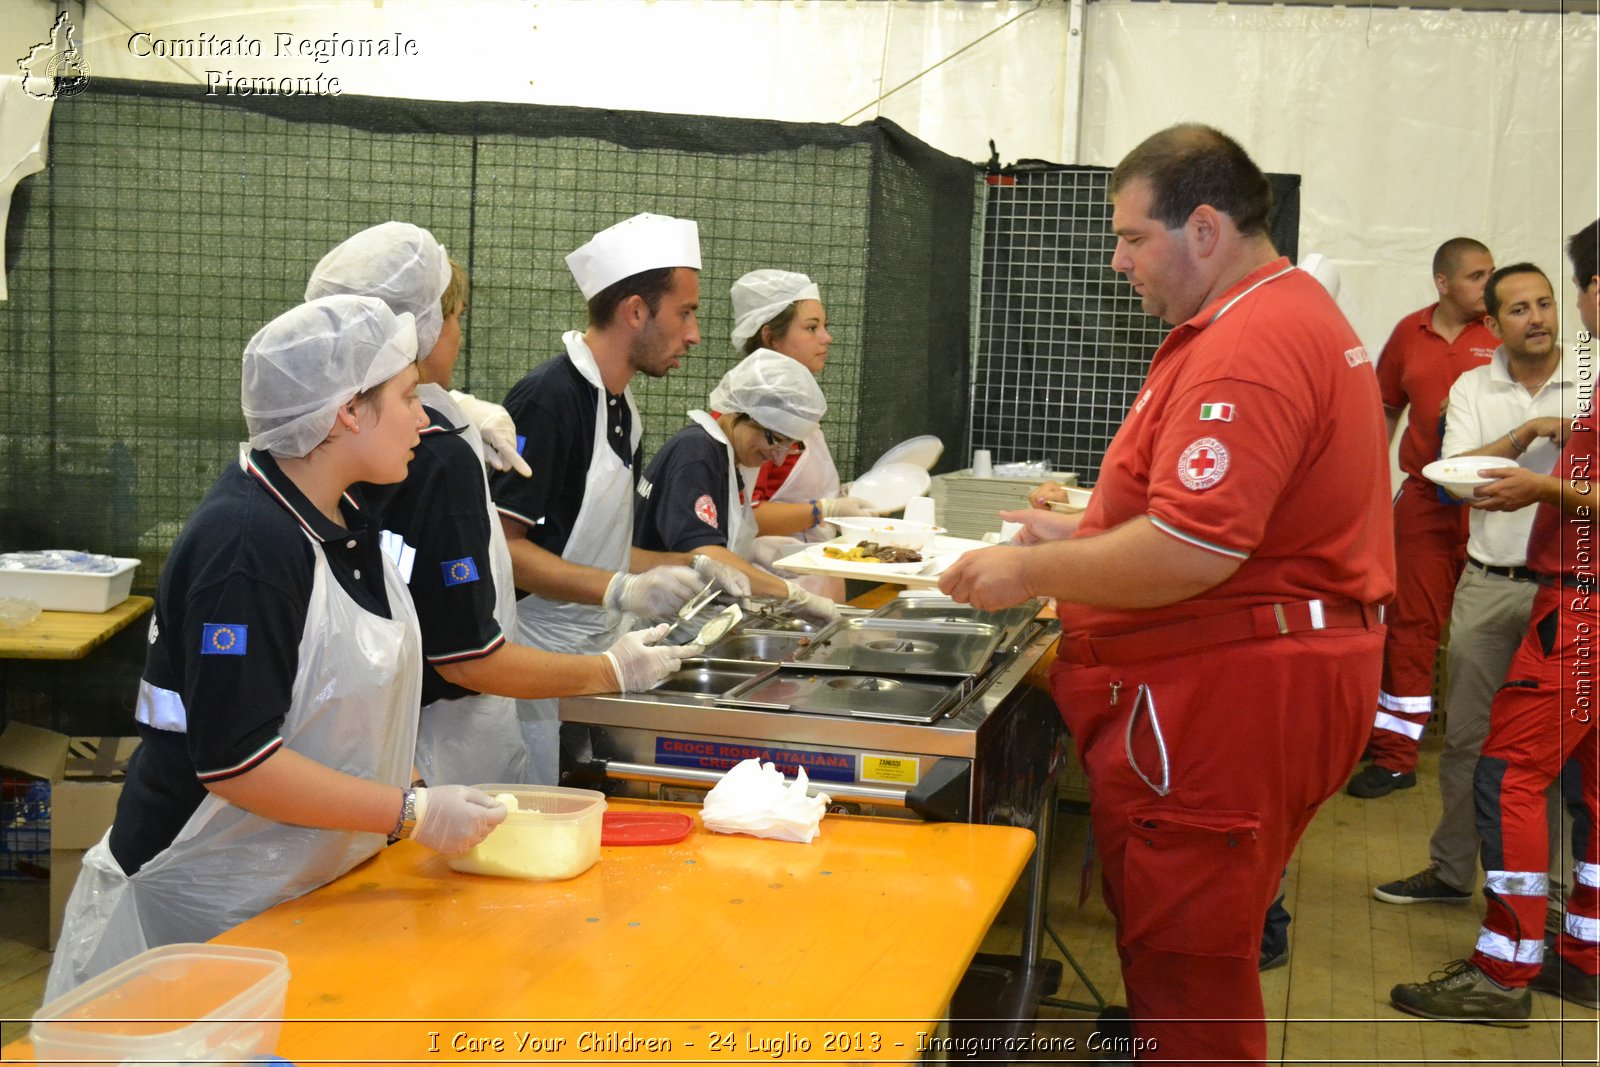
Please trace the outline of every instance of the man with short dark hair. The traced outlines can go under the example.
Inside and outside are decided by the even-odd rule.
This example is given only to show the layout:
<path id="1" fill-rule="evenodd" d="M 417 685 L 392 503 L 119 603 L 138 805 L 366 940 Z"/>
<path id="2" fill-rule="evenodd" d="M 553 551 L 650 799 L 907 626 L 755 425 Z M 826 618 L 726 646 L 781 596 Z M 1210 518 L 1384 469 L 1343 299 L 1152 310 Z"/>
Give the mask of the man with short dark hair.
<path id="1" fill-rule="evenodd" d="M 1487 363 L 1498 342 L 1484 323 L 1484 284 L 1495 265 L 1487 247 L 1475 239 L 1459 237 L 1443 242 L 1434 254 L 1432 268 L 1438 301 L 1404 317 L 1394 329 L 1378 360 L 1377 371 L 1391 441 L 1403 410 L 1410 413 L 1398 456 L 1405 477 L 1394 499 L 1393 517 L 1397 570 L 1397 593 L 1387 612 L 1383 679 L 1367 749 L 1370 762 L 1349 781 L 1346 792 L 1358 798 L 1375 798 L 1416 785 L 1417 746 L 1433 709 L 1434 670 L 1444 621 L 1450 614 L 1453 591 L 1462 572 L 1467 535 L 1465 509 L 1440 497 L 1440 489 L 1422 476 L 1422 467 L 1441 457 L 1441 421 L 1451 386 L 1463 372 Z"/>
<path id="2" fill-rule="evenodd" d="M 1175 327 L 1154 355 L 1145 383 L 1106 453 L 1094 493 L 1082 517 L 1032 509 L 1002 514 L 1024 526 L 1015 544 L 967 554 L 947 571 L 940 588 L 986 610 L 1053 595 L 1063 631 L 1050 683 L 1091 785 L 1091 815 L 1108 905 L 1116 917 L 1131 1027 L 1156 1059 L 1262 1061 L 1268 1049 L 1257 964 L 1264 916 L 1294 847 L 1319 806 L 1340 787 L 1362 751 L 1378 691 L 1383 635 L 1379 609 L 1395 588 L 1381 401 L 1367 354 L 1327 290 L 1276 252 L 1266 228 L 1271 200 L 1267 179 L 1238 144 L 1208 126 L 1182 125 L 1158 133 L 1133 150 L 1112 173 L 1113 269 L 1127 276 L 1145 309 Z"/>
<path id="3" fill-rule="evenodd" d="M 711 578 L 735 596 L 750 594 L 746 578 L 705 556 L 648 552 L 631 547 L 633 490 L 640 470 L 642 427 L 628 387 L 636 372 L 663 378 L 701 340 L 697 320 L 700 250 L 696 222 L 642 213 L 606 229 L 566 258 L 589 308 L 589 328 L 564 334 L 565 353 L 531 370 L 504 399 L 533 472 L 531 477 L 496 476 L 490 485 L 510 550 L 517 589 L 527 594 L 518 601 L 519 640 L 547 651 L 586 654 L 601 652 L 614 641 L 625 616 L 668 619 Z M 554 784 L 559 769 L 557 700 L 519 700 L 518 709 L 534 782 Z"/>
<path id="4" fill-rule="evenodd" d="M 1448 655 L 1449 677 L 1445 739 L 1437 776 L 1442 809 L 1429 845 L 1430 865 L 1413 875 L 1373 887 L 1375 898 L 1393 904 L 1469 902 L 1478 867 L 1479 840 L 1474 817 L 1473 779 L 1482 744 L 1489 731 L 1490 706 L 1527 627 L 1536 587 L 1526 564 L 1533 513 L 1471 509 L 1467 564 L 1454 590 Z M 1542 475 L 1554 468 L 1560 448 L 1543 436 L 1572 406 L 1579 382 L 1576 363 L 1564 358 L 1555 340 L 1558 318 L 1550 282 L 1534 264 L 1519 263 L 1496 270 L 1485 289 L 1488 320 L 1500 344 L 1489 364 L 1462 373 L 1450 390 L 1443 447 L 1445 457 L 1493 456 Z M 1551 805 L 1552 828 L 1559 832 L 1560 806 L 1558 797 Z M 1559 894 L 1552 900 L 1559 912 Z"/>
<path id="5" fill-rule="evenodd" d="M 1400 1011 L 1428 1018 L 1523 1027 L 1531 1015 L 1530 986 L 1588 1008 L 1600 1007 L 1600 836 L 1590 832 L 1574 868 L 1574 887 L 1553 953 L 1547 950 L 1543 922 L 1548 891 L 1545 793 L 1570 757 L 1579 761 L 1582 800 L 1592 825 L 1600 808 L 1600 732 L 1596 721 L 1594 668 L 1600 620 L 1596 597 L 1595 427 L 1592 392 L 1579 392 L 1562 416 L 1535 427 L 1539 434 L 1565 445 L 1553 473 L 1543 475 L 1519 466 L 1484 471 L 1498 480 L 1476 488 L 1473 507 L 1510 512 L 1537 504 L 1526 559 L 1538 585 L 1526 635 L 1493 702 L 1489 732 L 1476 766 L 1474 784 L 1478 830 L 1483 843 L 1487 913 L 1471 958 L 1450 963 L 1438 979 L 1394 986 L 1390 1000 Z M 1572 351 L 1582 381 L 1594 381 L 1594 335 L 1600 312 L 1600 270 L 1595 262 L 1600 233 L 1593 222 L 1568 243 L 1583 328 Z M 1514 329 L 1524 332 L 1538 318 L 1554 319 L 1531 276 L 1522 273 L 1523 290 L 1508 293 L 1498 321 L 1515 316 Z"/>

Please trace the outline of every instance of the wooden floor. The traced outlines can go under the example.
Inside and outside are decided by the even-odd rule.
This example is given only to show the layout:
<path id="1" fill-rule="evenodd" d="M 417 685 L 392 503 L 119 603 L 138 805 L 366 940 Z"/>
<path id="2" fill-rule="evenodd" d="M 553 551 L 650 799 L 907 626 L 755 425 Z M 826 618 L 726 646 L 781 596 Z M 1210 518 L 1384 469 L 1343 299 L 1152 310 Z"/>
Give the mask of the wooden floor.
<path id="1" fill-rule="evenodd" d="M 1440 807 L 1433 783 L 1437 751 L 1425 747 L 1419 787 L 1375 801 L 1358 801 L 1341 794 L 1328 803 L 1310 828 L 1290 869 L 1288 904 L 1293 916 L 1290 964 L 1262 976 L 1274 1062 L 1313 1064 L 1594 1064 L 1600 1060 L 1600 1026 L 1595 1013 L 1535 992 L 1533 1026 L 1520 1030 L 1415 1020 L 1388 1007 L 1388 990 L 1397 982 L 1422 980 L 1446 962 L 1470 954 L 1481 916 L 1481 896 L 1468 905 L 1387 905 L 1371 898 L 1371 885 L 1410 874 L 1427 864 L 1427 841 Z M 1050 924 L 1103 997 L 1114 1004 L 1122 998 L 1112 926 L 1095 884 L 1085 905 L 1077 904 L 1087 819 L 1064 814 L 1058 821 L 1051 883 Z M 42 883 L 0 882 L 0 995 L 1 1043 L 24 1035 L 26 1020 L 40 1004 L 50 957 L 43 947 L 47 896 Z M 1039 1053 L 1034 1060 L 1093 1059 L 1083 1050 L 1094 1027 L 1092 1013 L 1043 1006 L 1034 1032 L 1042 1038 L 1074 1036 L 1079 1051 Z M 1008 904 L 983 947 L 987 952 L 1016 953 L 1021 942 L 1022 896 L 1019 891 Z M 1081 1002 L 1092 1000 L 1088 986 L 1067 968 L 1059 998 Z M 1062 958 L 1048 942 L 1045 955 Z"/>

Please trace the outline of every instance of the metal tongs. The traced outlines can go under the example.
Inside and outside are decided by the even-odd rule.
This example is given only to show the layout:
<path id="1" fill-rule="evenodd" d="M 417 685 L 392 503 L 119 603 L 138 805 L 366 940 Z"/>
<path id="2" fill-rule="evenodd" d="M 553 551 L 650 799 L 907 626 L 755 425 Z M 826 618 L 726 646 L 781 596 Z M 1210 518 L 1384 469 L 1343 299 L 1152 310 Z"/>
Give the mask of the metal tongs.
<path id="1" fill-rule="evenodd" d="M 669 638 L 684 631 L 695 617 L 710 603 L 714 600 L 720 591 L 716 581 L 707 581 L 705 586 L 685 603 L 679 610 L 675 620 L 668 634 Z"/>

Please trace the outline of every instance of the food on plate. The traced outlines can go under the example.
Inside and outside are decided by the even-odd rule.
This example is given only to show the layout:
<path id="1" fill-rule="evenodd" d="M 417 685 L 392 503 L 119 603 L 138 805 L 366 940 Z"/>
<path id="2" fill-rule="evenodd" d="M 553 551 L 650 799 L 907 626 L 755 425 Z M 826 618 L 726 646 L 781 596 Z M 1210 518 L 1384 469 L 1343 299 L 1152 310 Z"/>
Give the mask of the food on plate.
<path id="1" fill-rule="evenodd" d="M 919 563 L 923 561 L 923 556 L 914 550 L 879 544 L 869 541 L 861 541 L 847 550 L 836 546 L 824 546 L 824 553 L 828 558 L 847 562 L 862 563 L 887 563 L 892 564 Z"/>

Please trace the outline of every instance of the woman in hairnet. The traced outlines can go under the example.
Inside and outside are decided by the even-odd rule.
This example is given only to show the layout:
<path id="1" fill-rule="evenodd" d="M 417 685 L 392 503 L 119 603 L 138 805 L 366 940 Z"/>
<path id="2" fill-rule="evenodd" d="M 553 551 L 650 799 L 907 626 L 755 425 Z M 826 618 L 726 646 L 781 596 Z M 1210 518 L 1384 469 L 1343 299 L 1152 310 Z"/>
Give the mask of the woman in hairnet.
<path id="1" fill-rule="evenodd" d="M 781 601 L 784 609 L 817 622 L 830 622 L 839 614 L 833 602 L 750 563 L 757 531 L 741 470 L 753 468 L 768 460 L 781 461 L 796 443 L 815 435 L 827 404 L 810 371 L 792 358 L 760 348 L 728 372 L 711 393 L 710 404 L 717 416 L 696 409 L 688 413 L 693 423 L 670 438 L 652 459 L 638 485 L 634 516 L 634 545 L 640 549 L 678 552 L 697 551 L 738 568 L 750 578 L 752 594 Z"/>
<path id="2" fill-rule="evenodd" d="M 428 420 L 406 479 L 374 502 L 387 545 L 408 585 L 421 624 L 424 664 L 416 765 L 426 783 L 556 783 L 558 752 L 528 752 L 518 720 L 516 699 L 644 690 L 679 668 L 681 656 L 700 654 L 697 646 L 660 646 L 666 626 L 625 634 L 601 655 L 558 654 L 515 643 L 517 608 L 510 553 L 488 493 L 482 439 L 449 390 L 461 347 L 461 318 L 467 307 L 467 275 L 427 229 L 392 220 L 357 233 L 330 251 L 314 268 L 305 293 L 308 299 L 335 293 L 374 296 L 415 317 L 422 382 L 417 391 Z"/>
<path id="3" fill-rule="evenodd" d="M 764 462 L 751 477 L 750 495 L 761 537 L 754 558 L 764 566 L 800 548 L 798 541 L 827 541 L 836 533 L 824 519 L 872 514 L 868 503 L 858 498 L 840 496 L 841 480 L 820 428 L 794 446 L 786 456 Z M 763 348 L 781 353 L 799 363 L 815 376 L 822 374 L 832 339 L 819 289 L 806 274 L 774 269 L 750 271 L 734 283 L 730 291 L 735 321 L 730 337 L 736 350 L 745 356 Z M 814 576 L 797 579 L 803 587 L 835 599 L 842 599 L 845 587 L 840 579 Z"/>
<path id="4" fill-rule="evenodd" d="M 333 296 L 295 307 L 261 329 L 244 350 L 241 397 L 250 440 L 184 525 L 162 569 L 135 714 L 141 744 L 131 758 L 112 829 L 86 856 L 67 909 L 46 992 L 47 1001 L 150 946 L 207 940 L 265 909 L 323 885 L 402 836 L 447 854 L 469 849 L 506 815 L 490 797 L 465 786 L 409 789 L 422 665 L 419 630 L 409 596 L 361 508 L 361 484 L 403 480 L 424 419 L 416 394 L 414 320 L 369 297 Z"/>

